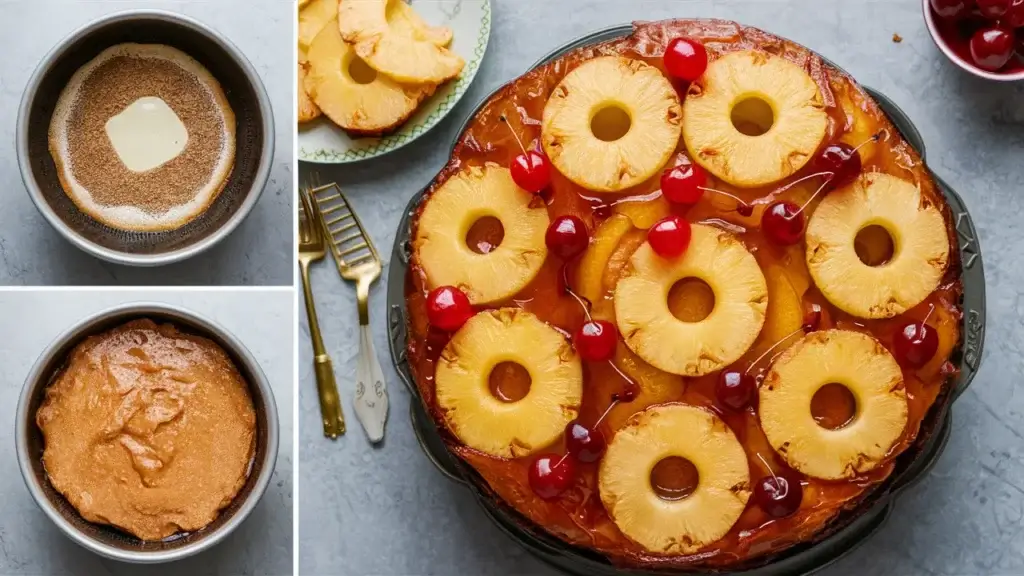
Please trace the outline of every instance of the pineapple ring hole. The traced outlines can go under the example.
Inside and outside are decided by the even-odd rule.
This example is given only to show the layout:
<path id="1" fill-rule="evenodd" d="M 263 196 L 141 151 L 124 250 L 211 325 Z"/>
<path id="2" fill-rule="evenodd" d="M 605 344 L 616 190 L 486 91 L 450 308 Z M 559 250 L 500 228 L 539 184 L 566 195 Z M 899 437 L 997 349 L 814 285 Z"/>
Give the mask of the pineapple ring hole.
<path id="1" fill-rule="evenodd" d="M 364 85 L 369 84 L 375 81 L 377 77 L 377 71 L 371 67 L 364 61 L 360 58 L 354 56 L 347 65 L 347 72 L 349 76 L 355 83 Z"/>
<path id="2" fill-rule="evenodd" d="M 811 400 L 811 414 L 817 424 L 823 428 L 830 430 L 836 430 L 846 427 L 855 419 L 857 412 L 857 402 L 855 397 L 847 386 L 837 383 L 828 383 L 820 388 L 813 396 Z"/>
<path id="3" fill-rule="evenodd" d="M 760 136 L 768 132 L 775 123 L 775 115 L 772 106 L 765 100 L 757 96 L 751 96 L 739 100 L 733 107 L 731 113 L 731 121 L 736 130 L 747 136 Z"/>
<path id="4" fill-rule="evenodd" d="M 659 498 L 666 501 L 676 501 L 684 499 L 691 495 L 697 488 L 699 484 L 699 472 L 690 460 L 677 456 L 670 456 L 659 461 L 652 469 L 650 475 L 650 484 L 652 489 Z"/>
<path id="5" fill-rule="evenodd" d="M 891 261 L 895 251 L 895 242 L 891 233 L 883 226 L 876 224 L 872 224 L 861 229 L 855 237 L 854 246 L 857 256 L 865 265 L 873 267 L 881 266 Z"/>
<path id="6" fill-rule="evenodd" d="M 670 288 L 668 296 L 668 307 L 675 318 L 683 322 L 692 323 L 700 322 L 709 316 L 714 309 L 715 303 L 714 291 L 705 281 L 694 277 L 689 277 L 678 281 Z"/>
<path id="7" fill-rule="evenodd" d="M 591 131 L 597 139 L 607 142 L 614 142 L 625 136 L 630 130 L 632 123 L 632 119 L 629 113 L 618 104 L 610 103 L 598 109 L 591 119 Z"/>
<path id="8" fill-rule="evenodd" d="M 478 254 L 487 254 L 495 249 L 499 247 L 504 237 L 504 229 L 500 220 L 493 216 L 485 216 L 478 219 L 471 225 L 466 234 L 465 241 L 470 250 Z"/>
<path id="9" fill-rule="evenodd" d="M 515 403 L 526 397 L 530 390 L 532 379 L 527 369 L 516 362 L 507 361 L 496 364 L 488 376 L 489 389 L 493 397 L 505 403 Z"/>

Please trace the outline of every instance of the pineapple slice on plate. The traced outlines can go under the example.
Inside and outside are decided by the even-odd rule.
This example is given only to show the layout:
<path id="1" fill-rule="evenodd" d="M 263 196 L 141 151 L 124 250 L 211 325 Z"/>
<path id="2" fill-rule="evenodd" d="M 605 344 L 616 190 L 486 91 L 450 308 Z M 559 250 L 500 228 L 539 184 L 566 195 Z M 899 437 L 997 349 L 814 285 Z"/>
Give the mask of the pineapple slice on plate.
<path id="1" fill-rule="evenodd" d="M 581 402 L 583 381 L 581 363 L 569 341 L 558 332 L 528 312 L 514 307 L 480 312 L 468 320 L 453 336 L 442 352 L 435 371 L 437 404 L 450 431 L 468 446 L 494 456 L 508 458 L 528 455 L 556 441 L 562 434 L 567 424 L 577 416 Z M 513 362 L 526 369 L 530 377 L 529 391 L 520 399 L 510 402 L 497 398 L 491 391 L 489 380 L 492 370 L 503 362 Z"/>
<path id="2" fill-rule="evenodd" d="M 321 115 L 321 111 L 311 99 L 305 89 L 305 80 L 308 75 L 306 62 L 300 61 L 297 66 L 297 88 L 298 122 L 302 123 L 312 121 Z"/>
<path id="3" fill-rule="evenodd" d="M 655 175 L 666 163 L 678 144 L 680 135 L 680 103 L 677 93 L 667 78 L 657 69 L 641 61 L 617 56 L 607 56 L 589 60 L 568 73 L 554 89 L 545 106 L 542 119 L 542 144 L 553 165 L 570 180 L 587 189 L 600 192 L 614 192 L 640 184 Z"/>
<path id="4" fill-rule="evenodd" d="M 338 0 L 313 0 L 301 6 L 298 17 L 298 42 L 300 54 L 304 51 L 308 51 L 313 42 L 326 25 L 336 19 L 338 11 Z"/>
<path id="5" fill-rule="evenodd" d="M 367 135 L 376 135 L 388 132 L 404 122 L 416 109 L 419 103 L 433 93 L 434 85 L 416 86 L 401 85 L 369 68 L 342 39 L 335 21 L 331 21 L 316 37 L 308 52 L 309 71 L 304 86 L 309 96 L 325 115 L 342 128 L 354 134 Z"/>
<path id="6" fill-rule="evenodd" d="M 755 258 L 735 235 L 709 225 L 693 224 L 690 246 L 683 255 L 672 260 L 658 256 L 647 242 L 640 246 L 629 260 L 615 288 L 614 298 L 616 321 L 626 343 L 633 352 L 655 367 L 667 372 L 687 376 L 700 376 L 723 368 L 739 359 L 754 343 L 764 323 L 768 299 L 766 280 Z M 685 322 L 676 318 L 668 306 L 669 293 L 676 283 L 687 278 L 696 278 L 705 282 L 714 294 L 714 306 L 708 317 L 696 322 Z"/>
<path id="7" fill-rule="evenodd" d="M 888 351 L 871 336 L 857 332 L 841 330 L 827 330 L 809 334 L 786 350 L 773 364 L 759 390 L 759 416 L 762 428 L 772 446 L 793 468 L 810 476 L 832 480 L 851 478 L 878 466 L 901 436 L 908 420 L 908 407 L 904 381 L 899 365 Z M 850 422 L 836 429 L 829 429 L 819 425 L 812 414 L 811 403 L 816 392 L 827 384 L 840 384 L 848 389 L 856 403 L 855 413 Z"/>
<path id="8" fill-rule="evenodd" d="M 707 409 L 681 404 L 665 404 L 654 406 L 636 414 L 614 435 L 599 468 L 599 492 L 603 503 L 613 521 L 626 536 L 654 555 L 693 554 L 725 536 L 742 514 L 750 495 L 750 471 L 745 451 L 727 424 Z M 696 469 L 699 477 L 695 490 L 683 499 L 663 500 L 651 487 L 651 472 L 659 462 L 671 457 L 687 459 Z"/>
<path id="9" fill-rule="evenodd" d="M 413 248 L 430 287 L 449 285 L 460 287 L 473 304 L 487 304 L 510 298 L 525 287 L 539 273 L 547 254 L 545 235 L 549 220 L 546 206 L 515 184 L 508 169 L 489 162 L 481 167 L 469 167 L 452 176 L 429 196 L 420 216 L 413 243 Z M 487 217 L 497 218 L 501 223 L 504 234 L 497 246 L 485 253 L 478 253 L 467 245 L 466 236 L 477 221 Z"/>
<path id="10" fill-rule="evenodd" d="M 919 189 L 912 183 L 884 173 L 867 173 L 845 188 L 833 191 L 823 199 L 811 216 L 806 230 L 806 259 L 810 273 L 820 291 L 831 303 L 850 314 L 864 318 L 886 318 L 898 315 L 920 303 L 938 286 L 949 264 L 949 242 L 945 221 L 939 208 L 923 198 Z M 890 260 L 872 267 L 860 260 L 855 247 L 858 234 L 871 226 L 882 226 L 892 238 L 894 249 Z"/>
<path id="11" fill-rule="evenodd" d="M 683 138 L 695 161 L 718 178 L 737 187 L 752 188 L 773 184 L 797 172 L 809 161 L 826 135 L 828 119 L 821 94 L 813 79 L 803 69 L 782 57 L 758 51 L 729 52 L 710 63 L 704 75 L 690 86 L 683 104 Z"/>
<path id="12" fill-rule="evenodd" d="M 433 34 L 409 34 L 409 27 L 391 25 L 402 20 L 393 18 L 390 24 L 388 20 L 388 4 L 403 0 L 341 0 L 338 6 L 339 29 L 344 40 L 353 46 L 357 54 L 376 70 L 400 82 L 416 84 L 440 84 L 459 75 L 465 63 L 462 57 L 437 44 Z"/>
<path id="13" fill-rule="evenodd" d="M 418 40 L 430 42 L 440 47 L 447 47 L 453 39 L 453 33 L 451 29 L 446 27 L 434 27 L 426 23 L 405 0 L 391 0 L 386 7 L 386 17 L 392 29 L 399 34 L 413 37 Z"/>

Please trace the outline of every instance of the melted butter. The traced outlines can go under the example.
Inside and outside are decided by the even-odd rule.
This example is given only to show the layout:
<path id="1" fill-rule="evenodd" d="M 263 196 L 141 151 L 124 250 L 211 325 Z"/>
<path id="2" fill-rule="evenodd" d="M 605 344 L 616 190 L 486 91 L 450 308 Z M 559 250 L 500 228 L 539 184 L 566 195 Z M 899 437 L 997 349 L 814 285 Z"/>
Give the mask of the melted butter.
<path id="1" fill-rule="evenodd" d="M 138 99 L 106 122 L 105 127 L 108 138 L 118 157 L 127 168 L 134 172 L 144 172 L 157 168 L 179 156 L 184 150 L 188 141 L 188 132 L 181 120 L 165 101 L 158 97 L 149 96 Z"/>

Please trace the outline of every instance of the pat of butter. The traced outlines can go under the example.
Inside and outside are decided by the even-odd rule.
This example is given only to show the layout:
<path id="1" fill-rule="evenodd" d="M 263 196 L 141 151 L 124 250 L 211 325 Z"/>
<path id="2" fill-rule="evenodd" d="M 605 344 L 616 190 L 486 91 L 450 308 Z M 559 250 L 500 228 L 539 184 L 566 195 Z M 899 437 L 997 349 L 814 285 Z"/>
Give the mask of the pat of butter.
<path id="1" fill-rule="evenodd" d="M 138 99 L 105 123 L 105 131 L 117 155 L 126 168 L 133 172 L 144 172 L 157 168 L 179 156 L 186 147 L 188 140 L 188 132 L 181 120 L 165 101 L 157 97 L 144 97 Z"/>

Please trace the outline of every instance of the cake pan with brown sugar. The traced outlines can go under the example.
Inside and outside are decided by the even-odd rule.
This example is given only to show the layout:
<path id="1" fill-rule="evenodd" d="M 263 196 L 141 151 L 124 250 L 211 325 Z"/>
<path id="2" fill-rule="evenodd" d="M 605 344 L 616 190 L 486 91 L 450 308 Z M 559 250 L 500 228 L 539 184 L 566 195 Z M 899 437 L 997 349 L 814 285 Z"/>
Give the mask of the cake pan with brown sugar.
<path id="1" fill-rule="evenodd" d="M 893 497 L 930 467 L 949 433 L 949 406 L 978 370 L 984 323 L 984 284 L 973 226 L 957 195 L 925 168 L 921 138 L 905 116 L 884 97 L 860 87 L 842 70 L 807 49 L 761 31 L 725 21 L 675 20 L 617 28 L 585 38 L 562 49 L 487 99 L 463 128 L 450 161 L 423 195 L 414 199 L 397 235 L 394 262 L 408 263 L 405 279 L 394 273 L 389 290 L 393 358 L 441 432 L 439 445 L 429 421 L 416 426 L 432 455 L 455 477 L 471 486 L 490 516 L 537 555 L 574 574 L 614 574 L 617 567 L 660 571 L 726 569 L 768 574 L 802 573 L 818 568 L 866 537 L 886 517 Z M 710 173 L 706 187 L 728 194 L 706 193 L 693 207 L 669 204 L 660 193 L 660 171 L 640 184 L 610 193 L 583 188 L 556 163 L 543 197 L 550 217 L 578 216 L 592 235 L 586 253 L 566 265 L 552 252 L 526 287 L 500 301 L 475 308 L 520 307 L 566 334 L 574 334 L 590 316 L 615 322 L 617 280 L 654 223 L 670 215 L 716 227 L 736 237 L 758 262 L 767 288 L 767 309 L 755 342 L 738 360 L 706 373 L 681 377 L 650 366 L 651 345 L 619 342 L 611 362 L 584 362 L 582 402 L 575 408 L 582 424 L 601 423 L 596 431 L 614 445 L 621 431 L 637 424 L 637 414 L 677 403 L 706 409 L 733 433 L 745 454 L 751 496 L 721 536 L 702 543 L 681 539 L 665 549 L 651 549 L 633 528 L 609 513 L 603 465 L 580 460 L 566 488 L 552 495 L 530 480 L 531 470 L 549 452 L 556 467 L 567 447 L 564 441 L 513 452 L 513 458 L 495 457 L 467 446 L 449 414 L 439 408 L 434 368 L 438 361 L 454 362 L 447 333 L 429 325 L 426 299 L 433 288 L 431 262 L 423 263 L 417 252 L 420 217 L 450 179 L 474 166 L 507 166 L 519 153 L 509 127 L 529 146 L 544 137 L 540 122 L 550 94 L 576 69 L 597 58 L 624 57 L 663 71 L 662 57 L 669 41 L 680 36 L 701 40 L 713 64 L 727 54 L 755 53 L 784 60 L 811 79 L 815 105 L 824 115 L 823 134 L 807 160 L 766 185 L 738 185 L 738 178 L 703 158 L 697 160 Z M 926 323 L 937 338 L 935 350 L 919 367 L 901 364 L 899 390 L 905 391 L 905 419 L 884 454 L 858 464 L 840 480 L 820 478 L 827 472 L 809 465 L 765 435 L 757 402 L 731 410 L 716 391 L 720 373 L 735 370 L 770 377 L 771 353 L 794 345 L 810 318 L 810 332 L 832 329 L 865 334 L 884 354 L 907 360 L 897 341 L 901 327 Z M 933 287 L 901 309 L 897 295 L 874 320 L 854 316 L 855 304 L 818 288 L 805 260 L 807 246 L 800 229 L 797 243 L 782 245 L 779 233 L 762 227 L 764 208 L 781 201 L 805 207 L 812 222 L 821 199 L 810 160 L 822 150 L 841 143 L 858 152 L 866 191 L 885 173 L 910 183 L 921 196 L 920 207 L 940 214 L 944 263 Z M 916 253 L 916 246 L 858 237 L 856 247 L 866 265 L 879 269 Z M 673 315 L 707 313 L 716 307 L 697 292 L 668 296 Z M 844 400 L 832 398 L 818 421 L 856 429 L 858 408 L 843 417 Z M 691 100 L 714 90 L 705 80 L 674 82 L 684 115 Z M 796 506 L 778 490 L 780 477 L 800 487 Z M 578 300 L 563 292 L 560 278 L 590 301 L 594 307 L 585 313 Z M 773 129 L 737 125 L 761 120 L 750 111 L 733 126 L 741 133 Z M 692 158 L 689 133 L 673 153 Z M 500 247 L 500 234 L 485 229 L 483 239 Z M 638 385 L 630 402 L 623 400 L 623 386 Z M 769 481 L 769 497 L 757 497 L 758 485 Z M 793 117 L 784 109 L 771 111 L 780 122 Z M 642 469 L 621 471 L 623 476 L 650 474 Z M 824 198 L 846 198 L 845 188 Z M 479 246 L 480 236 L 466 239 L 466 244 Z M 728 128 L 730 113 L 716 121 Z"/>

